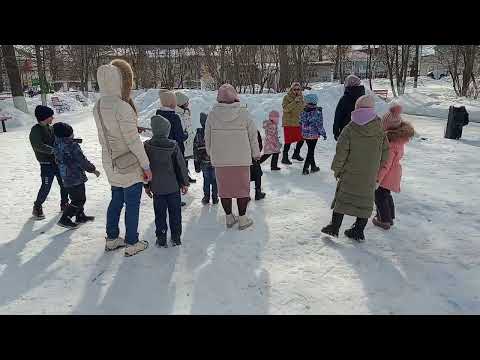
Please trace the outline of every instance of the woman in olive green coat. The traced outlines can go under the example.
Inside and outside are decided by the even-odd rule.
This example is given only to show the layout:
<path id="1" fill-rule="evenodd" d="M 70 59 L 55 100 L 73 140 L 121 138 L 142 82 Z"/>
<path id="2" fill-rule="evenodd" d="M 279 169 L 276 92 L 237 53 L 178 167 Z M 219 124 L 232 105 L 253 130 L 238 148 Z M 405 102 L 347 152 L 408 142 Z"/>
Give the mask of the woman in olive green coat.
<path id="1" fill-rule="evenodd" d="M 303 139 L 300 126 L 300 115 L 303 111 L 306 104 L 305 104 L 300 83 L 293 82 L 288 92 L 284 97 L 282 103 L 283 113 L 282 120 L 282 124 L 284 131 L 284 142 L 282 164 L 292 165 L 292 164 L 288 157 L 289 150 L 292 143 L 297 143 L 292 158 L 299 161 L 305 160 L 300 155 L 301 148 L 304 142 Z"/>
<path id="2" fill-rule="evenodd" d="M 366 95 L 359 98 L 351 115 L 351 121 L 343 130 L 339 137 L 334 158 L 331 167 L 338 182 L 335 197 L 332 204 L 333 214 L 331 223 L 321 230 L 325 233 L 337 237 L 344 215 L 354 216 L 358 218 L 352 227 L 344 232 L 346 236 L 358 241 L 364 241 L 364 229 L 373 210 L 377 174 L 382 163 L 388 159 L 388 141 L 382 127 L 381 120 L 375 113 L 374 104 L 375 100 L 372 96 Z"/>

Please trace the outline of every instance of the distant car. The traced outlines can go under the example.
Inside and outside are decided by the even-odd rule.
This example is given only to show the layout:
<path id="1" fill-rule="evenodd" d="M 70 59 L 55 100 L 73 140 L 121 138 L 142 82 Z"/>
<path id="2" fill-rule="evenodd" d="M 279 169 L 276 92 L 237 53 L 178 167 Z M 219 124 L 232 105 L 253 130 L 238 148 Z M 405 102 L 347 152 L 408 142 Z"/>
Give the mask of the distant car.
<path id="1" fill-rule="evenodd" d="M 448 76 L 448 72 L 439 70 L 434 70 L 427 73 L 428 78 L 429 77 L 437 80 L 442 78 Z"/>

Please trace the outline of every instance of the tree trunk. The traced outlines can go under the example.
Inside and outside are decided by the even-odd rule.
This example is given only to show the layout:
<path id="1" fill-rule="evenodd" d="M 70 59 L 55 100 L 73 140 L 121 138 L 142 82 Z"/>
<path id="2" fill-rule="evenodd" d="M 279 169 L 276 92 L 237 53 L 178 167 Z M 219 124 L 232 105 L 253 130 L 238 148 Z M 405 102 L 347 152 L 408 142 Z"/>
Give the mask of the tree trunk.
<path id="1" fill-rule="evenodd" d="M 415 54 L 414 73 L 414 83 L 413 87 L 416 88 L 417 88 L 418 79 L 419 71 L 419 59 L 420 53 L 419 51 L 420 45 L 416 45 Z"/>
<path id="2" fill-rule="evenodd" d="M 46 85 L 46 81 L 44 67 L 42 56 L 41 47 L 40 45 L 35 45 L 35 52 L 37 64 L 37 71 L 39 79 L 40 86 L 41 92 L 41 97 L 42 105 L 45 106 L 47 105 L 47 97 L 46 92 L 47 94 Z"/>
<path id="3" fill-rule="evenodd" d="M 475 45 L 466 45 L 464 48 L 464 66 L 462 79 L 462 83 L 461 96 L 466 96 L 471 82 L 473 71 L 474 65 L 477 46 Z"/>
<path id="4" fill-rule="evenodd" d="M 0 51 L 0 92 L 6 91 L 5 90 L 4 86 L 3 71 L 3 60 L 2 51 Z"/>
<path id="5" fill-rule="evenodd" d="M 290 74 L 288 54 L 287 47 L 286 45 L 279 45 L 278 48 L 279 54 L 280 76 L 279 83 L 279 87 L 278 91 L 281 92 L 288 88 L 290 84 Z"/>
<path id="6" fill-rule="evenodd" d="M 16 108 L 28 114 L 28 108 L 24 96 L 22 83 L 18 66 L 16 59 L 14 45 L 2 45 L 2 49 L 4 61 L 5 66 L 9 80 L 12 95 L 14 104 Z"/>
<path id="7" fill-rule="evenodd" d="M 393 93 L 394 97 L 397 97 L 397 95 L 393 80 L 393 54 L 390 54 L 388 45 L 385 45 L 384 48 L 385 48 L 385 52 L 387 68 L 389 76 L 391 88 Z M 389 59 L 391 59 L 392 57 L 392 60 Z"/>
<path id="8" fill-rule="evenodd" d="M 367 69 L 367 73 L 369 81 L 369 84 L 370 90 L 373 90 L 372 85 L 372 51 L 370 45 L 368 45 L 368 50 L 369 56 L 368 54 Z"/>
<path id="9" fill-rule="evenodd" d="M 323 45 L 318 45 L 318 61 L 321 61 L 319 62 L 323 61 Z"/>

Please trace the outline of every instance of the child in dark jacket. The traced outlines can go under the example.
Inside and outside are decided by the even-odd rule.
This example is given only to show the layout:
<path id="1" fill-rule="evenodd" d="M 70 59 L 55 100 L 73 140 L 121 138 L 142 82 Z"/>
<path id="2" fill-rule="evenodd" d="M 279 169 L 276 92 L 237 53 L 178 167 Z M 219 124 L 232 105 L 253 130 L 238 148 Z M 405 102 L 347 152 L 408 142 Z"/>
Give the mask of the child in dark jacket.
<path id="1" fill-rule="evenodd" d="M 195 171 L 198 173 L 202 170 L 204 181 L 203 187 L 204 195 L 202 200 L 202 204 L 206 205 L 209 203 L 211 194 L 213 204 L 218 204 L 219 200 L 215 172 L 215 170 L 211 164 L 210 158 L 206 152 L 205 139 L 204 137 L 205 133 L 205 126 L 207 118 L 207 114 L 202 112 L 200 115 L 200 120 L 201 128 L 198 128 L 194 139 L 193 147 Z"/>
<path id="2" fill-rule="evenodd" d="M 53 131 L 55 136 L 54 145 L 54 154 L 64 186 L 70 197 L 71 203 L 67 205 L 57 225 L 74 230 L 80 224 L 95 220 L 94 217 L 85 215 L 84 210 L 84 205 L 86 201 L 85 186 L 87 179 L 85 172 L 93 173 L 98 177 L 100 174 L 92 163 L 88 161 L 84 155 L 78 142 L 74 141 L 73 136 L 73 129 L 70 125 L 60 122 L 53 125 Z M 77 218 L 74 224 L 71 219 L 75 216 Z"/>
<path id="3" fill-rule="evenodd" d="M 49 194 L 55 176 L 60 187 L 61 197 L 60 209 L 63 213 L 68 204 L 68 194 L 64 187 L 53 152 L 54 138 L 53 130 L 51 126 L 54 113 L 52 109 L 46 106 L 38 105 L 35 109 L 35 116 L 38 123 L 32 127 L 29 137 L 30 142 L 40 166 L 41 179 L 42 183 L 33 206 L 32 215 L 36 220 L 41 220 L 45 218 L 42 206 Z"/>
<path id="4" fill-rule="evenodd" d="M 167 247 L 167 228 L 166 218 L 168 213 L 171 236 L 173 246 L 181 245 L 182 224 L 181 209 L 181 199 L 180 192 L 186 194 L 189 186 L 188 173 L 183 155 L 177 143 L 173 140 L 167 139 L 170 132 L 170 122 L 161 116 L 153 116 L 151 120 L 151 125 L 153 134 L 152 138 L 144 143 L 146 153 L 150 161 L 150 166 L 152 173 L 152 179 L 150 183 L 145 185 L 145 190 L 148 196 L 153 199 L 154 210 L 155 214 L 156 234 L 157 239 L 156 245 L 160 247 Z"/>
<path id="5" fill-rule="evenodd" d="M 309 94 L 304 97 L 306 105 L 303 112 L 300 115 L 300 124 L 303 137 L 307 144 L 308 150 L 303 169 L 303 175 L 309 175 L 309 167 L 311 167 L 311 172 L 314 173 L 319 171 L 319 167 L 316 166 L 314 156 L 315 147 L 320 136 L 321 136 L 326 140 L 327 138 L 325 130 L 323 126 L 323 121 L 322 108 L 317 106 L 318 98 L 316 94 Z"/>
<path id="6" fill-rule="evenodd" d="M 263 172 L 261 166 L 260 160 L 256 160 L 252 158 L 252 164 L 250 167 L 251 181 L 255 181 L 255 200 L 259 200 L 264 199 L 266 195 L 265 193 L 261 191 L 261 177 L 263 176 Z M 257 129 L 257 135 L 260 152 L 261 152 L 263 148 L 262 139 L 260 132 Z"/>

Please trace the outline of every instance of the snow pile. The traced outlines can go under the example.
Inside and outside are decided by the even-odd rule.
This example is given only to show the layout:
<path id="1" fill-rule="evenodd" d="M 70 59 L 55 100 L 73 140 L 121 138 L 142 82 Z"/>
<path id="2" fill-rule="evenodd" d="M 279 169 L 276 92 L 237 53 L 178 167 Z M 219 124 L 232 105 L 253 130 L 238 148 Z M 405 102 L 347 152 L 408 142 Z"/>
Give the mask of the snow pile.
<path id="1" fill-rule="evenodd" d="M 282 115 L 282 101 L 286 93 L 273 93 L 269 94 L 239 94 L 241 103 L 246 104 L 258 128 L 262 130 L 262 123 L 267 117 L 268 113 L 272 110 L 278 110 Z M 344 91 L 344 86 L 336 83 L 319 83 L 312 86 L 312 90 L 308 90 L 304 91 L 304 95 L 311 93 L 316 93 L 319 99 L 318 106 L 322 107 L 324 122 L 324 126 L 328 133 L 332 134 L 332 129 L 335 110 L 337 104 Z M 200 127 L 199 117 L 201 112 L 208 113 L 216 102 L 217 91 L 189 90 L 179 90 L 183 93 L 188 96 L 192 115 L 192 121 L 194 128 Z M 150 127 L 150 120 L 160 106 L 158 89 L 149 89 L 145 91 L 139 91 L 133 94 L 135 103 L 139 111 L 139 123 L 141 126 Z M 388 105 L 380 98 L 376 97 L 377 102 L 376 105 L 377 112 L 381 115 L 387 111 Z M 282 138 L 283 132 L 279 132 Z"/>
<path id="2" fill-rule="evenodd" d="M 436 117 L 444 119 L 448 119 L 448 111 L 450 106 L 465 106 L 468 112 L 471 121 L 480 122 L 480 100 L 476 100 L 467 98 L 460 98 L 456 96 L 453 86 L 451 78 L 447 77 L 437 80 L 432 79 L 428 77 L 419 77 L 417 90 L 413 88 L 413 78 L 408 78 L 406 87 L 405 94 L 399 97 L 398 100 L 404 108 L 404 112 L 408 114 L 414 115 Z M 389 79 L 376 79 L 372 81 L 373 89 L 389 89 L 389 99 L 393 96 L 390 85 Z M 368 88 L 368 81 L 364 81 L 365 87 Z"/>
<path id="3" fill-rule="evenodd" d="M 4 100 L 5 101 L 0 101 L 0 117 L 8 117 L 12 118 L 5 122 L 7 130 L 14 128 L 27 127 L 31 126 L 37 122 L 33 114 L 27 114 L 15 108 L 12 101 L 8 101 Z"/>

